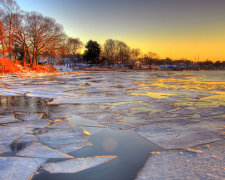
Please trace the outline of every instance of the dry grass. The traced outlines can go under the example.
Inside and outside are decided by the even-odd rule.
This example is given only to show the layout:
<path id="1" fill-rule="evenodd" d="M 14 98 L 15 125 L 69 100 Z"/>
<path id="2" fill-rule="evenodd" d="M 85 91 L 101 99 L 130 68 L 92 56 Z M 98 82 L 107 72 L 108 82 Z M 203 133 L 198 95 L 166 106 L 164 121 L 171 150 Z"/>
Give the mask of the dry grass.
<path id="1" fill-rule="evenodd" d="M 15 62 L 5 58 L 0 58 L 0 74 L 13 74 L 28 73 L 32 72 L 41 73 L 48 73 L 57 72 L 57 70 L 53 67 L 49 65 L 38 65 L 35 67 L 26 67 L 28 66 L 23 67 L 20 62 L 16 60 Z"/>

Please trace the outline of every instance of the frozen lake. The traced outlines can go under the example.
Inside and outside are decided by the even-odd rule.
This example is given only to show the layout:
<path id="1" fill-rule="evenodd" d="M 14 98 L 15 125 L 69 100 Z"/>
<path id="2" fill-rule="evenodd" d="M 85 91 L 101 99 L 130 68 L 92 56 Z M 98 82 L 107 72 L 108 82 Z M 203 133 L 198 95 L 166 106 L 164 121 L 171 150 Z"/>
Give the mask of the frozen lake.
<path id="1" fill-rule="evenodd" d="M 140 179 L 225 179 L 225 75 L 225 71 L 177 72 L 132 72 L 84 72 L 67 74 L 47 75 L 11 75 L 0 77 L 0 179 L 51 179 Z"/>

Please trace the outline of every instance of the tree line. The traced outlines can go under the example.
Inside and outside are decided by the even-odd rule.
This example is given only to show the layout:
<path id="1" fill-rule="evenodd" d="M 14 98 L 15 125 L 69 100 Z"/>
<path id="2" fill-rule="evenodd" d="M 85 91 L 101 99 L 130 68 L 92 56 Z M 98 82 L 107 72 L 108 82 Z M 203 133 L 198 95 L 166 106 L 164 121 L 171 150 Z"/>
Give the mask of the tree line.
<path id="1" fill-rule="evenodd" d="M 68 58 L 72 61 L 75 61 L 75 55 L 83 48 L 84 44 L 77 38 L 73 38 L 69 37 L 64 33 L 63 26 L 58 23 L 52 18 L 43 16 L 41 13 L 35 12 L 25 12 L 20 8 L 15 0 L 0 0 L 1 9 L 0 10 L 0 50 L 1 56 L 6 57 L 12 60 L 19 59 L 23 65 L 28 64 L 31 66 L 37 66 L 40 56 L 45 56 L 49 59 L 53 59 L 57 56 L 61 56 L 61 58 Z M 85 47 L 87 49 L 84 53 L 84 60 L 89 63 L 93 64 L 99 64 L 99 56 L 104 56 L 110 63 L 114 62 L 120 62 L 124 63 L 126 61 L 130 58 L 130 48 L 124 42 L 110 39 L 105 42 L 104 47 L 103 47 L 95 41 L 90 40 Z"/>
<path id="2" fill-rule="evenodd" d="M 12 0 L 0 0 L 1 7 L 0 12 L 0 36 L 1 56 L 6 57 L 12 60 L 19 59 L 23 64 L 27 63 L 35 67 L 38 63 L 39 56 L 47 56 L 48 58 L 52 58 L 60 54 L 63 56 L 68 55 L 66 56 L 74 57 L 75 53 L 82 47 L 82 42 L 77 38 L 70 38 L 64 33 L 63 26 L 58 23 L 52 18 L 43 16 L 41 13 L 35 12 L 25 12 L 21 10 L 16 1 Z"/>
<path id="3" fill-rule="evenodd" d="M 63 26 L 56 22 L 56 20 L 52 18 L 43 16 L 41 13 L 35 12 L 26 12 L 21 9 L 15 0 L 0 0 L 1 9 L 0 10 L 0 56 L 7 57 L 12 60 L 18 59 L 24 65 L 36 66 L 40 57 L 43 56 L 50 60 L 58 56 L 62 58 L 69 58 L 73 62 L 77 61 L 75 59 L 76 56 L 84 46 L 83 42 L 80 41 L 79 38 L 73 38 L 69 37 L 64 33 Z M 124 42 L 117 40 L 107 39 L 102 47 L 98 42 L 90 40 L 85 46 L 86 49 L 83 60 L 91 64 L 98 64 L 104 62 L 111 64 L 117 63 L 126 64 L 130 58 L 137 58 L 140 54 L 140 49 L 132 49 Z"/>
<path id="4" fill-rule="evenodd" d="M 71 62 L 77 62 L 76 55 L 80 54 L 81 49 L 85 47 L 85 51 L 82 59 L 80 60 L 90 64 L 105 64 L 109 65 L 114 64 L 119 64 L 128 65 L 129 60 L 140 60 L 144 64 L 150 65 L 175 64 L 184 64 L 188 65 L 193 64 L 201 65 L 206 67 L 210 66 L 224 67 L 224 63 L 219 61 L 215 63 L 208 61 L 204 63 L 202 62 L 195 63 L 191 61 L 185 60 L 184 62 L 180 61 L 174 61 L 168 58 L 166 59 L 161 59 L 155 52 L 148 52 L 147 54 L 143 54 L 140 49 L 136 49 L 130 48 L 124 41 L 110 39 L 106 40 L 102 46 L 97 41 L 89 40 L 86 45 L 78 38 L 72 38 L 67 36 L 64 32 L 63 26 L 55 21 L 57 20 L 44 16 L 40 13 L 36 12 L 25 12 L 20 8 L 15 0 L 0 0 L 0 53 L 2 57 L 7 57 L 13 61 L 16 59 L 20 60 L 22 65 L 36 66 L 39 62 L 39 57 L 47 57 L 48 60 L 58 57 L 65 58 L 69 58 Z"/>

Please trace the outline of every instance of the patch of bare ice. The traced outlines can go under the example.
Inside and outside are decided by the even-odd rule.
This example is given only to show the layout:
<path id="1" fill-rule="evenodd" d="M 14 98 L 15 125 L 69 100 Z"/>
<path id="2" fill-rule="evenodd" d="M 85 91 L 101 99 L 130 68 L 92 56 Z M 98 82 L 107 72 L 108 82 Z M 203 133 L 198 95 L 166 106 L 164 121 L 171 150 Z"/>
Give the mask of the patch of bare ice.
<path id="1" fill-rule="evenodd" d="M 177 150 L 171 151 L 167 151 L 155 153 L 149 156 L 143 168 L 139 173 L 136 179 L 139 180 L 149 180 L 149 179 L 153 180 L 166 179 L 170 180 L 177 179 L 182 180 L 205 179 L 210 179 L 221 180 L 225 178 L 225 146 L 224 142 L 216 142 L 218 143 L 207 145 L 204 147 L 195 149 L 192 151 Z"/>
<path id="2" fill-rule="evenodd" d="M 45 170 L 51 173 L 74 173 L 99 165 L 107 162 L 112 160 L 117 157 L 115 156 L 95 156 L 97 157 L 80 158 L 76 158 L 72 160 L 68 160 L 56 163 L 47 163 L 42 166 Z"/>
<path id="3" fill-rule="evenodd" d="M 38 143 L 32 143 L 31 145 L 27 146 L 27 147 L 16 154 L 18 156 L 28 157 L 41 158 L 47 159 L 50 158 L 73 158 L 73 157 L 63 153 L 57 150 L 51 148 L 42 144 Z"/>
<path id="4" fill-rule="evenodd" d="M 13 123 L 18 122 L 18 121 L 14 119 L 12 115 L 4 115 L 2 118 L 0 115 L 0 124 Z"/>
<path id="5" fill-rule="evenodd" d="M 202 128 L 201 126 L 190 124 L 192 125 L 184 124 L 186 125 L 180 124 L 176 122 L 159 122 L 157 123 L 153 123 L 136 129 L 137 133 L 139 134 L 146 139 L 166 149 L 176 149 L 188 147 L 192 147 L 201 144 L 208 143 L 216 141 L 221 140 L 221 139 L 216 133 L 209 129 Z"/>
<path id="6" fill-rule="evenodd" d="M 42 141 L 40 142 L 52 148 L 56 149 L 65 153 L 69 153 L 92 145 L 88 140 L 87 138 L 83 137 L 76 136 L 76 137 L 71 138 L 59 139 L 48 141 Z"/>
<path id="7" fill-rule="evenodd" d="M 1 144 L 0 142 L 0 154 L 7 152 L 10 152 L 11 150 L 9 144 Z"/>
<path id="8" fill-rule="evenodd" d="M 14 179 L 23 180 L 30 180 L 34 174 L 39 168 L 41 164 L 45 162 L 45 159 L 36 158 L 32 158 L 10 157 L 0 157 L 0 179 L 5 180 L 16 180 Z"/>
<path id="9" fill-rule="evenodd" d="M 81 131 L 73 131 L 70 129 L 50 129 L 44 128 L 46 129 L 42 129 L 38 130 L 35 132 L 38 138 L 42 141 L 51 141 L 58 140 L 75 139 L 83 136 L 85 134 Z"/>

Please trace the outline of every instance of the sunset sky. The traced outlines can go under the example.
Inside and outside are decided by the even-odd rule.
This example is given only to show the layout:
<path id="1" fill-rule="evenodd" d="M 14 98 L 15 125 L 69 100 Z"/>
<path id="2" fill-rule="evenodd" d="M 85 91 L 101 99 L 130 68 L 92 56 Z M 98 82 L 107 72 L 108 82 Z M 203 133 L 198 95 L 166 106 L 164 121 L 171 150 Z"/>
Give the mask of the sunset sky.
<path id="1" fill-rule="evenodd" d="M 212 60 L 225 60 L 225 0 L 17 0 L 17 2 L 24 11 L 36 11 L 40 12 L 44 15 L 54 18 L 59 23 L 63 25 L 66 33 L 70 36 L 75 38 L 79 38 L 85 43 L 91 39 L 103 44 L 105 40 L 110 38 L 125 41 L 131 48 L 140 48 L 145 54 L 149 51 L 158 53 L 162 58 L 169 57 L 174 59 L 179 58 L 188 58 L 192 60 L 198 59 L 203 60 L 209 59 Z"/>

